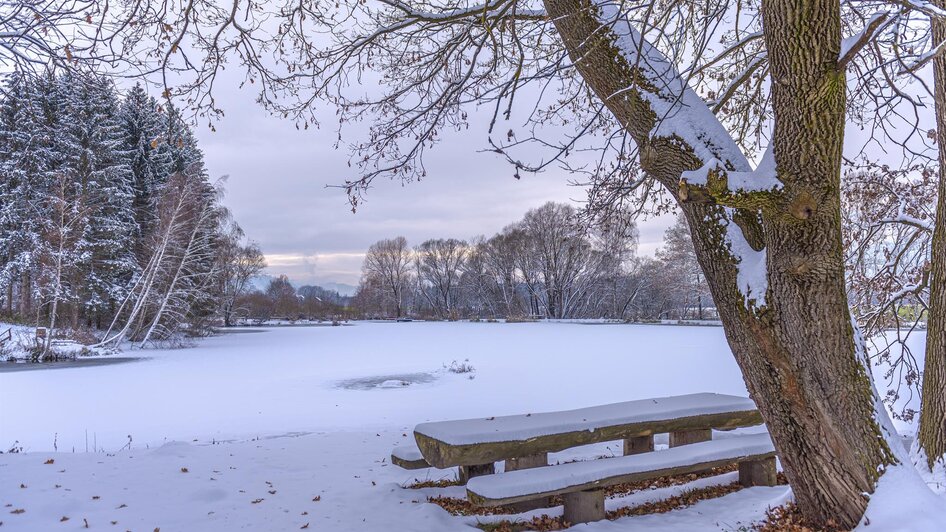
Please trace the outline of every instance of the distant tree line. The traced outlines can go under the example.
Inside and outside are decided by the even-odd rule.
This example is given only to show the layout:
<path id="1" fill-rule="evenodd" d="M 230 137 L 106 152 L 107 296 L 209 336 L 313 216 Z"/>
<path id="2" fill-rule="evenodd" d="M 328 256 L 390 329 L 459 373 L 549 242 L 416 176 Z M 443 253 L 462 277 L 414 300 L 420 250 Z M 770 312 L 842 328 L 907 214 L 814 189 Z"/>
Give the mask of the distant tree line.
<path id="1" fill-rule="evenodd" d="M 97 329 L 104 344 L 132 340 L 142 343 L 205 331 L 210 325 L 228 317 L 248 280 L 264 267 L 260 248 L 246 242 L 243 232 L 220 203 L 222 186 L 211 183 L 191 129 L 174 106 L 157 102 L 139 84 L 122 96 L 107 79 L 73 72 L 49 73 L 37 77 L 14 73 L 6 77 L 0 97 L 0 313 L 9 319 L 56 329 Z"/>
<path id="2" fill-rule="evenodd" d="M 452 238 L 430 239 L 412 248 L 404 237 L 379 240 L 367 250 L 360 284 L 351 304 L 359 315 L 382 318 L 421 317 L 447 319 L 470 318 L 499 318 L 516 319 L 539 318 L 604 318 L 630 320 L 713 318 L 712 300 L 693 251 L 687 224 L 680 220 L 666 232 L 664 245 L 654 258 L 637 255 L 638 230 L 630 216 L 592 224 L 582 219 L 571 205 L 551 202 L 527 212 L 523 218 L 490 237 L 478 237 L 469 241 Z"/>
<path id="3" fill-rule="evenodd" d="M 350 306 L 352 298 L 340 294 L 336 291 L 308 284 L 295 289 L 286 275 L 281 275 L 270 280 L 264 290 L 256 289 L 248 291 L 239 298 L 237 302 L 241 317 L 250 322 L 275 319 L 295 321 L 300 319 L 321 320 L 334 320 L 355 318 L 359 317 Z"/>

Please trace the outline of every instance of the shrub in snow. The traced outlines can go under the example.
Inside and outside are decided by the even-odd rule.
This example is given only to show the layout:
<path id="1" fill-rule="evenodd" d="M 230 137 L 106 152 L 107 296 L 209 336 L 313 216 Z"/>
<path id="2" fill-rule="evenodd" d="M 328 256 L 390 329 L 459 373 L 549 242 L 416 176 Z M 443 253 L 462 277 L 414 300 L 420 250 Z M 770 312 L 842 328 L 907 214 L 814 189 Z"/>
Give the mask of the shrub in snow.
<path id="1" fill-rule="evenodd" d="M 451 373 L 462 374 L 472 373 L 475 372 L 475 368 L 470 364 L 468 359 L 466 359 L 462 362 L 457 362 L 455 359 L 449 366 L 445 365 L 444 368 Z"/>

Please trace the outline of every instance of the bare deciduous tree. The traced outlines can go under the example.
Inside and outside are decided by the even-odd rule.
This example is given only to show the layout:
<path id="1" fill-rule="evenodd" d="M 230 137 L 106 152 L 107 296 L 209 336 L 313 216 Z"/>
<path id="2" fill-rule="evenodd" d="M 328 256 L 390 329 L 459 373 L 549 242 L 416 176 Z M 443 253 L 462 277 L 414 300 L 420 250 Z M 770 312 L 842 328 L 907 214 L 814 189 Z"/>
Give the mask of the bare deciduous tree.
<path id="1" fill-rule="evenodd" d="M 294 320 L 298 316 L 300 309 L 300 304 L 295 287 L 294 288 L 286 275 L 280 275 L 271 280 L 265 292 L 271 306 L 271 315 L 278 318 Z"/>
<path id="2" fill-rule="evenodd" d="M 603 254 L 593 249 L 585 227 L 579 222 L 576 210 L 569 205 L 549 202 L 538 208 L 528 211 L 519 226 L 529 244 L 527 260 L 534 265 L 532 269 L 539 274 L 539 283 L 529 285 L 545 311 L 545 315 L 552 318 L 572 318 L 582 305 L 598 280 L 603 261 Z"/>
<path id="3" fill-rule="evenodd" d="M 704 307 L 711 304 L 712 298 L 707 284 L 693 248 L 690 230 L 685 218 L 680 216 L 672 227 L 667 230 L 664 237 L 664 245 L 657 253 L 657 258 L 664 264 L 666 277 L 672 294 L 680 311 L 680 318 L 691 318 L 704 319 Z M 692 315 L 690 311 L 696 307 L 696 314 Z"/>
<path id="4" fill-rule="evenodd" d="M 378 241 L 369 248 L 364 261 L 363 268 L 365 277 L 376 279 L 382 290 L 390 296 L 390 301 L 394 307 L 395 317 L 402 317 L 404 310 L 403 306 L 406 291 L 409 287 L 411 267 L 412 263 L 411 251 L 404 236 Z"/>
<path id="5" fill-rule="evenodd" d="M 232 326 L 238 299 L 248 291 L 250 280 L 261 273 L 266 268 L 266 262 L 261 250 L 256 243 L 244 243 L 244 233 L 234 221 L 228 220 L 225 228 L 221 232 L 219 239 L 217 255 L 219 277 L 218 284 L 219 297 L 221 306 L 221 312 L 225 326 Z"/>
<path id="6" fill-rule="evenodd" d="M 468 256 L 469 247 L 468 242 L 452 239 L 433 239 L 425 241 L 414 250 L 419 288 L 425 298 L 442 318 L 456 317 L 455 313 L 461 274 Z"/>
<path id="7" fill-rule="evenodd" d="M 930 315 L 927 340 L 921 412 L 918 435 L 918 444 L 921 456 L 925 454 L 927 467 L 932 470 L 937 469 L 946 474 L 946 258 L 946 178 L 946 56 L 939 54 L 933 62 L 939 170 L 938 175 L 938 198 L 931 249 Z M 933 20 L 933 30 L 934 42 L 946 43 L 946 19 Z M 936 6 L 946 10 L 946 0 L 936 0 Z"/>
<path id="8" fill-rule="evenodd" d="M 504 316 L 511 317 L 520 317 L 524 310 L 518 296 L 519 276 L 517 272 L 519 260 L 519 256 L 522 252 L 522 232 L 510 227 L 480 244 L 477 249 L 483 260 L 483 265 L 485 279 L 483 281 L 493 294 L 493 298 L 499 302 L 500 313 Z"/>

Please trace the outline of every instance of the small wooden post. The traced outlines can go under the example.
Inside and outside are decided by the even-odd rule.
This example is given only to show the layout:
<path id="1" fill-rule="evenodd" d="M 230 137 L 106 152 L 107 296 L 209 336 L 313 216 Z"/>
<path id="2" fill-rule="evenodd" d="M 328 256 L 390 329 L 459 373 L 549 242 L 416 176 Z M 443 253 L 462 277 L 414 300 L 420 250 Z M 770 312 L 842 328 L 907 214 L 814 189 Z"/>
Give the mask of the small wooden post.
<path id="1" fill-rule="evenodd" d="M 539 454 L 522 457 L 505 459 L 505 470 L 506 472 L 524 469 L 529 469 L 537 467 L 543 467 L 548 465 L 548 453 L 539 453 Z M 536 509 L 549 507 L 551 501 L 549 497 L 544 497 L 538 499 L 505 505 L 518 513 L 522 513 Z"/>
<path id="2" fill-rule="evenodd" d="M 673 447 L 706 441 L 710 441 L 712 438 L 712 429 L 698 429 L 696 430 L 692 430 L 675 432 L 671 432 L 669 436 L 669 447 Z"/>
<path id="3" fill-rule="evenodd" d="M 764 458 L 765 459 L 739 462 L 739 481 L 741 485 L 745 487 L 758 486 L 775 486 L 777 482 L 776 462 L 774 457 Z"/>
<path id="4" fill-rule="evenodd" d="M 469 465 L 465 466 L 463 465 L 459 466 L 459 480 L 460 484 L 464 485 L 472 478 L 485 475 L 494 474 L 495 470 L 494 463 L 488 463 L 490 464 Z"/>
<path id="5" fill-rule="evenodd" d="M 604 504 L 605 491 L 601 489 L 595 490 L 582 491 L 564 494 L 564 511 L 563 520 L 572 525 L 602 520 L 606 518 L 606 514 Z"/>
<path id="6" fill-rule="evenodd" d="M 652 434 L 647 436 L 643 436 L 624 439 L 624 446 L 623 455 L 628 455 L 639 454 L 647 452 L 652 452 L 654 449 L 654 438 Z"/>

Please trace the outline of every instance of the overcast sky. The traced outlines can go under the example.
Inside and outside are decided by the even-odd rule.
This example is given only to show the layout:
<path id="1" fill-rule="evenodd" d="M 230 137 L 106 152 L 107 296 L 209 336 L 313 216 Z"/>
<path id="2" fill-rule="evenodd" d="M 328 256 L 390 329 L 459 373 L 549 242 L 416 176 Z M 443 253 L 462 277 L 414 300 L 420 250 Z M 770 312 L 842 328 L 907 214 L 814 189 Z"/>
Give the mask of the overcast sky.
<path id="1" fill-rule="evenodd" d="M 491 235 L 520 218 L 526 211 L 550 200 L 576 203 L 584 198 L 585 190 L 568 185 L 569 175 L 558 169 L 515 180 L 509 166 L 493 154 L 479 152 L 486 144 L 486 130 L 473 127 L 462 133 L 451 133 L 427 156 L 429 178 L 404 185 L 379 178 L 356 214 L 351 212 L 344 190 L 326 187 L 356 176 L 356 170 L 348 167 L 348 153 L 345 148 L 333 149 L 336 132 L 332 125 L 298 132 L 293 124 L 270 116 L 253 102 L 253 93 L 234 89 L 217 95 L 227 114 L 212 133 L 204 124 L 195 129 L 212 177 L 228 175 L 226 203 L 250 239 L 259 243 L 267 257 L 270 275 L 286 274 L 297 284 L 340 282 L 357 285 L 364 252 L 370 244 L 382 238 L 404 235 L 413 246 L 431 237 L 471 238 L 476 235 Z M 640 225 L 640 253 L 653 254 L 671 220 L 664 219 L 643 221 Z M 335 113 L 326 108 L 326 116 Z"/>
<path id="2" fill-rule="evenodd" d="M 540 175 L 525 175 L 522 180 L 513 179 L 511 168 L 494 154 L 480 152 L 487 144 L 487 125 L 492 108 L 471 115 L 471 127 L 461 133 L 443 132 L 441 144 L 428 152 L 426 180 L 405 185 L 379 178 L 356 214 L 351 212 L 344 190 L 326 187 L 358 177 L 357 170 L 348 166 L 348 150 L 332 148 L 336 139 L 335 108 L 315 109 L 327 123 L 321 129 L 297 130 L 292 122 L 271 117 L 255 103 L 255 90 L 238 90 L 242 68 L 222 70 L 214 95 L 227 115 L 217 123 L 214 133 L 203 123 L 195 128 L 212 177 L 229 175 L 227 203 L 249 238 L 259 243 L 267 257 L 269 275 L 287 274 L 296 284 L 357 283 L 365 250 L 376 240 L 404 235 L 413 246 L 428 238 L 449 237 L 468 239 L 477 235 L 491 235 L 522 217 L 526 211 L 550 200 L 576 203 L 585 197 L 585 190 L 568 185 L 568 173 L 554 168 Z M 640 254 L 653 254 L 674 217 L 639 221 Z M 527 115 L 533 100 L 520 94 L 516 102 L 527 109 L 514 109 L 509 128 L 516 128 L 515 120 Z M 845 141 L 850 146 L 864 142 L 858 128 L 848 128 Z M 349 130 L 345 141 L 359 141 L 358 125 Z M 377 85 L 369 82 L 362 89 L 367 93 L 377 90 Z M 883 151 L 883 144 L 873 150 Z"/>

